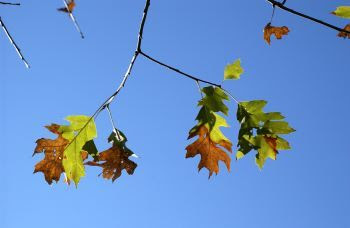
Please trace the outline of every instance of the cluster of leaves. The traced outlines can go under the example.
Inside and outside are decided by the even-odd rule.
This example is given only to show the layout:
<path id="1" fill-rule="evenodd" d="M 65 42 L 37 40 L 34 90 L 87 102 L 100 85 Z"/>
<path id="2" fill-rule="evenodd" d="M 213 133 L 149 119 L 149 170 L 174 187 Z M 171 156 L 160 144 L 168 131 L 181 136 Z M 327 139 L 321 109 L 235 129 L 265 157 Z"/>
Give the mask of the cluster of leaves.
<path id="1" fill-rule="evenodd" d="M 273 35 L 278 39 L 282 39 L 283 36 L 288 34 L 290 31 L 288 27 L 286 26 L 278 27 L 276 26 L 272 26 L 270 22 L 265 26 L 264 31 L 264 39 L 270 46 L 271 40 L 271 36 Z M 350 6 L 338 6 L 336 10 L 331 13 L 339 17 L 347 19 L 350 19 Z M 350 33 L 348 33 L 342 31 L 338 33 L 338 37 L 346 38 L 350 38 Z M 345 31 L 349 31 L 350 32 L 350 24 L 347 24 L 344 28 Z"/>
<path id="2" fill-rule="evenodd" d="M 235 158 L 240 159 L 253 149 L 257 151 L 256 158 L 256 163 L 260 169 L 262 169 L 267 158 L 275 160 L 279 150 L 285 150 L 290 149 L 289 143 L 284 139 L 280 137 L 280 134 L 288 134 L 294 132 L 295 130 L 289 126 L 287 122 L 283 121 L 284 117 L 278 112 L 273 112 L 265 113 L 263 110 L 267 102 L 263 100 L 252 100 L 254 101 L 242 102 L 239 103 L 237 113 L 237 119 L 241 125 L 238 137 L 238 151 Z"/>
<path id="3" fill-rule="evenodd" d="M 233 143 L 223 133 L 220 128 L 229 126 L 224 116 L 228 117 L 230 108 L 224 103 L 230 101 L 230 95 L 238 104 L 237 119 L 241 125 L 238 136 L 238 151 L 236 155 L 237 160 L 252 150 L 257 150 L 256 162 L 261 169 L 268 157 L 275 160 L 278 150 L 290 149 L 289 143 L 279 136 L 282 134 L 288 134 L 294 131 L 287 122 L 283 121 L 284 117 L 279 112 L 265 113 L 263 109 L 267 102 L 260 100 L 244 102 L 238 102 L 221 87 L 208 86 L 200 89 L 202 97 L 197 104 L 201 108 L 196 118 L 197 123 L 189 132 L 188 140 L 197 136 L 196 140 L 186 147 L 186 158 L 192 158 L 200 154 L 201 158 L 198 166 L 198 170 L 205 168 L 209 170 L 209 178 L 214 174 L 219 174 L 219 161 L 223 162 L 230 172 L 232 147 Z M 93 140 L 97 137 L 96 127 L 92 117 L 79 115 L 81 116 L 69 116 L 65 119 L 71 124 L 67 125 L 50 124 L 46 129 L 59 136 L 55 139 L 40 139 L 36 141 L 37 145 L 33 154 L 45 152 L 45 158 L 35 165 L 34 173 L 39 172 L 44 173 L 45 179 L 49 184 L 60 179 L 62 172 L 66 175 L 66 182 L 74 181 L 76 185 L 85 174 L 85 165 L 102 167 L 102 176 L 113 181 L 120 177 L 124 169 L 130 175 L 134 174 L 137 164 L 128 158 L 136 155 L 126 146 L 127 138 L 121 131 L 114 129 L 107 141 L 112 143 L 112 147 L 99 153 Z M 226 66 L 223 79 L 239 79 L 244 70 L 241 66 L 240 59 Z M 90 161 L 83 162 L 91 157 Z"/>
<path id="4" fill-rule="evenodd" d="M 77 185 L 82 177 L 85 176 L 85 165 L 101 166 L 103 170 L 102 173 L 104 178 L 114 180 L 120 177 L 122 169 L 126 169 L 129 175 L 133 173 L 137 165 L 128 159 L 134 153 L 125 146 L 127 139 L 121 131 L 115 129 L 107 141 L 114 143 L 110 149 L 99 153 L 93 140 L 97 135 L 96 126 L 92 117 L 80 115 L 77 116 L 69 116 L 65 118 L 71 125 L 64 125 L 52 124 L 46 127 L 47 129 L 58 136 L 55 140 L 42 138 L 36 141 L 36 147 L 33 155 L 44 152 L 45 156 L 44 159 L 35 165 L 34 173 L 39 172 L 44 173 L 45 179 L 50 185 L 54 181 L 58 182 L 62 173 L 66 175 L 65 181 L 69 184 L 71 180 Z M 88 159 L 89 155 L 94 161 L 89 161 L 84 164 L 84 160 Z"/>
<path id="5" fill-rule="evenodd" d="M 225 91 L 218 87 L 210 86 L 200 89 L 203 95 L 201 100 L 198 103 L 200 110 L 196 118 L 197 123 L 189 132 L 188 140 L 198 135 L 198 139 L 186 147 L 186 158 L 193 157 L 200 154 L 201 159 L 198 165 L 199 172 L 204 167 L 209 170 L 209 178 L 214 173 L 219 173 L 219 161 L 223 161 L 229 171 L 231 159 L 227 152 L 232 152 L 232 142 L 221 132 L 220 127 L 229 127 L 226 120 L 220 113 L 228 116 L 229 109 L 224 102 L 229 101 L 229 97 Z M 241 102 L 238 103 L 237 118 L 241 126 L 238 136 L 238 151 L 236 155 L 237 160 L 241 158 L 252 150 L 257 150 L 256 163 L 261 170 L 267 158 L 275 160 L 279 149 L 280 150 L 290 149 L 290 145 L 287 141 L 280 137 L 280 134 L 288 134 L 295 131 L 287 122 L 283 121 L 284 117 L 278 112 L 265 113 L 263 109 L 267 102 L 262 100 L 253 100 L 255 101 Z M 243 71 L 239 59 L 225 68 L 224 79 L 239 79 Z"/>
<path id="6" fill-rule="evenodd" d="M 223 161 L 226 165 L 227 169 L 230 170 L 230 165 L 231 159 L 225 151 L 232 152 L 232 142 L 221 132 L 220 127 L 229 127 L 226 121 L 222 116 L 218 114 L 220 112 L 227 116 L 228 114 L 228 108 L 224 103 L 225 99 L 227 102 L 230 98 L 220 88 L 211 86 L 201 89 L 204 95 L 198 104 L 201 107 L 196 119 L 199 122 L 190 130 L 188 139 L 198 136 L 198 139 L 194 142 L 186 147 L 187 152 L 186 154 L 186 158 L 193 157 L 197 155 L 201 155 L 201 159 L 197 168 L 200 170 L 204 167 L 209 170 L 209 178 L 214 171 L 217 175 L 219 171 L 218 161 Z"/>

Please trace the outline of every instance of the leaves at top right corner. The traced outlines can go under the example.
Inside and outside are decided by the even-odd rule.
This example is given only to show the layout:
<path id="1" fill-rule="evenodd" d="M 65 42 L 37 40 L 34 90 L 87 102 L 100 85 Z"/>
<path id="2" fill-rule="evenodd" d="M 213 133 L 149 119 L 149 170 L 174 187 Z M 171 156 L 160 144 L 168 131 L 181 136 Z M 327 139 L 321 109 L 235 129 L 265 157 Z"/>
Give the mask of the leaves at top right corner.
<path id="1" fill-rule="evenodd" d="M 331 13 L 334 15 L 342 18 L 349 19 L 350 19 L 350 6 L 338 6 L 336 10 Z M 345 31 L 349 31 L 348 33 L 343 31 L 342 31 L 338 33 L 338 37 L 347 38 L 349 38 L 350 40 L 350 24 L 347 24 L 344 28 Z"/>
<path id="2" fill-rule="evenodd" d="M 277 39 L 282 39 L 283 35 L 288 35 L 288 34 L 290 31 L 288 27 L 286 26 L 279 27 L 273 26 L 272 27 L 271 23 L 269 23 L 265 26 L 264 31 L 264 39 L 270 46 L 271 41 L 271 37 L 273 34 L 276 38 Z"/>

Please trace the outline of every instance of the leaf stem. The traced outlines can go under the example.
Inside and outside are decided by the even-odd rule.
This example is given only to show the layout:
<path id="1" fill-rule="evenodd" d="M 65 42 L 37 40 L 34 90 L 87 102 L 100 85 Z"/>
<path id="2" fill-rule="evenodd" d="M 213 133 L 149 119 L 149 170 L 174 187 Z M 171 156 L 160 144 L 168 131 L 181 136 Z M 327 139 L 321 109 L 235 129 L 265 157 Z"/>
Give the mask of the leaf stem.
<path id="1" fill-rule="evenodd" d="M 26 68 L 30 68 L 30 66 L 22 54 L 20 49 L 16 43 L 13 39 L 6 27 L 1 18 L 0 16 L 0 27 L 1 25 L 6 35 L 11 43 L 15 49 L 17 53 L 23 62 L 25 64 Z"/>
<path id="2" fill-rule="evenodd" d="M 240 104 L 240 102 L 229 92 L 225 89 L 221 87 L 219 88 L 226 93 L 228 95 L 238 104 Z"/>
<path id="3" fill-rule="evenodd" d="M 113 128 L 113 132 L 116 134 L 117 138 L 118 141 L 122 141 L 121 137 L 119 133 L 118 129 L 117 129 L 112 116 L 111 111 L 109 107 L 109 105 L 107 105 L 106 108 L 107 112 L 108 110 L 109 118 Z"/>
<path id="4" fill-rule="evenodd" d="M 333 25 L 316 18 L 310 16 L 294 10 L 285 6 L 284 5 L 286 1 L 281 2 L 283 3 L 273 0 L 266 0 L 270 3 L 275 7 L 276 6 L 279 8 L 288 12 L 296 15 L 307 19 L 317 23 L 335 30 L 340 32 L 344 32 L 348 34 L 350 34 L 350 31 L 345 30 Z"/>

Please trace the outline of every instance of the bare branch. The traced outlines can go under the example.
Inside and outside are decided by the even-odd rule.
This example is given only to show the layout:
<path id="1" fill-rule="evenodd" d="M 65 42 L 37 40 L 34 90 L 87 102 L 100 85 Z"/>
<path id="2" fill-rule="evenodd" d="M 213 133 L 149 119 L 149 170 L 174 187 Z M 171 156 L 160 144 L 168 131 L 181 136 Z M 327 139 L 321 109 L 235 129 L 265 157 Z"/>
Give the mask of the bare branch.
<path id="1" fill-rule="evenodd" d="M 23 56 L 20 49 L 13 39 L 6 27 L 1 18 L 0 16 L 0 24 L 2 27 L 6 35 L 11 43 L 15 49 L 17 53 L 21 59 L 24 63 L 26 67 L 26 68 L 30 68 L 30 66 L 26 60 Z"/>
<path id="2" fill-rule="evenodd" d="M 4 2 L 0 2 L 0 4 L 5 5 L 19 6 L 20 6 L 20 3 L 14 3 Z"/>
<path id="3" fill-rule="evenodd" d="M 150 0 L 146 0 L 146 2 L 143 15 L 140 26 L 138 34 L 138 38 L 136 47 L 136 51 L 131 59 L 129 66 L 125 74 L 124 75 L 123 79 L 116 91 L 104 101 L 102 105 L 100 106 L 99 107 L 87 122 L 72 140 L 67 146 L 66 148 L 68 148 L 76 139 L 79 136 L 83 129 L 85 129 L 90 122 L 94 118 L 111 103 L 121 90 L 124 86 L 126 82 L 132 71 L 135 62 L 139 54 L 139 50 L 141 50 L 142 36 L 145 22 L 147 17 L 148 11 L 150 4 Z"/>
<path id="4" fill-rule="evenodd" d="M 191 75 L 182 71 L 171 66 L 161 62 L 155 59 L 141 51 L 140 54 L 147 58 L 148 59 L 160 65 L 178 73 L 193 80 L 198 81 L 215 86 L 220 87 L 221 89 L 221 85 L 211 82 L 207 81 Z"/>
<path id="5" fill-rule="evenodd" d="M 348 34 L 350 34 L 350 31 L 348 31 L 333 25 L 323 21 L 307 15 L 294 10 L 289 8 L 285 6 L 284 5 L 286 1 L 281 2 L 283 3 L 273 0 L 266 0 L 270 3 L 275 7 L 279 7 L 281 9 L 291 13 L 307 19 L 312 21 L 330 28 L 340 32 L 344 32 Z"/>

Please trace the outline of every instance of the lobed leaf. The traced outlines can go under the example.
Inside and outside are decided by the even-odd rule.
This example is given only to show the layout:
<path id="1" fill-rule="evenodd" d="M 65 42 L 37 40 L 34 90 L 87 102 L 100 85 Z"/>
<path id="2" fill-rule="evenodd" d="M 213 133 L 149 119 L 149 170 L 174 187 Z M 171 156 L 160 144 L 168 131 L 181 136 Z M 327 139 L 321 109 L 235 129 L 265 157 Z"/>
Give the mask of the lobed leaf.
<path id="1" fill-rule="evenodd" d="M 350 19 L 350 6 L 340 6 L 336 8 L 336 10 L 331 13 L 335 15 L 336 15 L 336 16 L 348 19 Z"/>
<path id="2" fill-rule="evenodd" d="M 236 61 L 231 64 L 230 64 L 225 67 L 224 74 L 224 80 L 235 79 L 240 79 L 241 74 L 245 73 L 241 65 L 241 61 L 242 60 L 238 59 Z"/>

